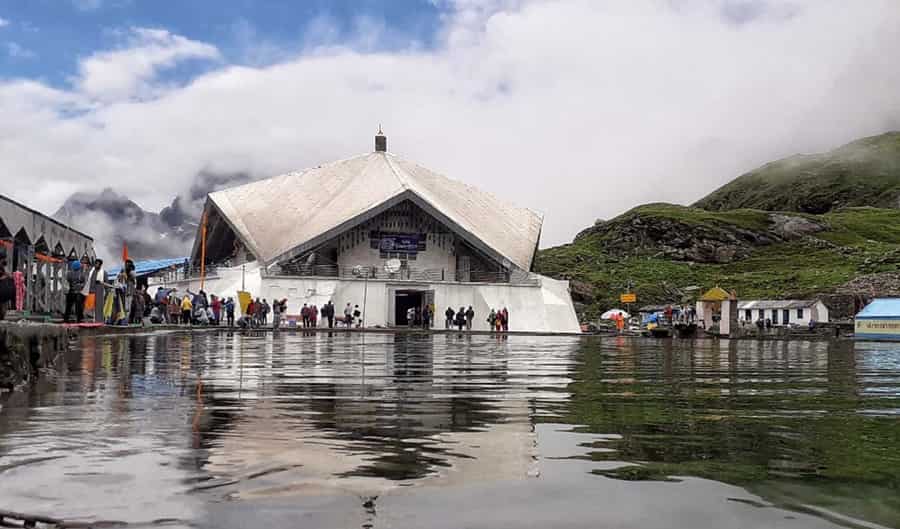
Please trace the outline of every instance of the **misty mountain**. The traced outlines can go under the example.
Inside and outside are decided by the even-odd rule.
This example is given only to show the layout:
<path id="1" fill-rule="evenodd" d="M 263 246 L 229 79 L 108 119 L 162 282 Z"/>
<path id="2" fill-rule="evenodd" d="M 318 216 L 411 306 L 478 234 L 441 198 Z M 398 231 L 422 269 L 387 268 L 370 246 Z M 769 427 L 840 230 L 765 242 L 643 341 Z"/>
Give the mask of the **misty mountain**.
<path id="1" fill-rule="evenodd" d="M 900 208 L 900 130 L 860 139 L 826 153 L 793 156 L 772 162 L 737 178 L 697 202 L 695 207 L 713 211 L 722 211 L 745 208 L 773 211 L 788 211 L 817 214 L 822 214 L 845 207 L 868 206 L 887 208 Z"/>
<path id="2" fill-rule="evenodd" d="M 202 171 L 196 175 L 192 184 L 186 193 L 177 195 L 170 204 L 158 212 L 147 211 L 131 199 L 108 188 L 98 193 L 78 192 L 68 198 L 52 217 L 94 237 L 96 254 L 114 262 L 119 258 L 123 243 L 127 243 L 130 257 L 136 260 L 170 258 L 188 256 L 191 250 L 207 193 L 249 182 L 254 179 L 245 172 L 221 173 Z"/>

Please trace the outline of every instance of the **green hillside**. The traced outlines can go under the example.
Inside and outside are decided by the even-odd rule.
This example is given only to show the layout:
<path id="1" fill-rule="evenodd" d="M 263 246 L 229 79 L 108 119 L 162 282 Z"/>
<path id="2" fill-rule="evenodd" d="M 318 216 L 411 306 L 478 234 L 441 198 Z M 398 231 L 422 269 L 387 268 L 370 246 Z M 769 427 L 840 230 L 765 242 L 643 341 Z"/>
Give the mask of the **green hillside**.
<path id="1" fill-rule="evenodd" d="M 900 132 L 891 132 L 858 140 L 826 153 L 810 155 L 798 155 L 770 163 L 739 177 L 697 202 L 694 207 L 717 211 L 748 208 L 772 211 L 791 211 L 820 214 L 843 207 L 858 206 L 871 206 L 889 208 L 900 208 Z"/>
<path id="2" fill-rule="evenodd" d="M 539 252 L 535 268 L 545 275 L 572 280 L 574 297 L 584 318 L 593 318 L 603 310 L 619 305 L 618 296 L 632 284 L 640 305 L 678 301 L 717 284 L 736 291 L 743 299 L 803 297 L 833 293 L 842 285 L 861 276 L 895 277 L 900 270 L 900 210 L 863 207 L 844 208 L 821 215 L 770 212 L 750 209 L 718 212 L 666 204 L 650 204 L 633 209 L 616 218 L 585 230 L 572 243 Z"/>

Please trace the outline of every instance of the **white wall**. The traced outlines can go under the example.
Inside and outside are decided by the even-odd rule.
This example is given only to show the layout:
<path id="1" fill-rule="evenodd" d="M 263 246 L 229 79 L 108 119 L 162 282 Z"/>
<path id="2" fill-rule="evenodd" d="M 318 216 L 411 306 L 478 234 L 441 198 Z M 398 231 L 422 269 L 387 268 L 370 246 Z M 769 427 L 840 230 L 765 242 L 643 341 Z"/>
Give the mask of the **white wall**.
<path id="1" fill-rule="evenodd" d="M 270 300 L 288 298 L 288 315 L 298 315 L 303 304 L 315 304 L 320 307 L 330 300 L 334 302 L 337 314 L 341 315 L 347 302 L 363 309 L 365 297 L 365 323 L 367 327 L 392 325 L 392 295 L 395 290 L 433 290 L 435 294 L 436 328 L 443 328 L 443 313 L 449 305 L 457 311 L 460 306 L 472 306 L 476 314 L 473 323 L 474 330 L 490 330 L 486 320 L 491 308 L 500 309 L 506 307 L 510 314 L 510 331 L 580 333 L 580 327 L 568 290 L 568 282 L 542 277 L 540 286 L 439 282 L 364 281 L 353 279 L 340 279 L 289 277 L 265 277 L 258 290 L 250 290 L 253 295 Z M 216 293 L 210 283 L 207 292 Z"/>
<path id="2" fill-rule="evenodd" d="M 540 276 L 540 285 L 525 285 L 445 282 L 369 281 L 345 279 L 290 277 L 262 277 L 260 268 L 247 266 L 244 279 L 245 290 L 253 296 L 269 300 L 288 298 L 288 315 L 298 315 L 304 303 L 322 306 L 329 300 L 334 301 L 337 315 L 342 315 L 346 302 L 363 308 L 365 299 L 365 322 L 367 327 L 392 325 L 391 295 L 394 290 L 433 290 L 435 294 L 436 328 L 443 328 L 443 313 L 449 305 L 457 310 L 471 305 L 476 313 L 473 323 L 474 330 L 490 330 L 486 320 L 491 308 L 500 309 L 506 307 L 510 314 L 510 331 L 580 333 L 580 326 L 572 302 L 567 281 L 560 281 Z M 236 298 L 242 284 L 242 272 L 240 266 L 229 269 L 220 268 L 216 277 L 208 278 L 203 289 L 209 294 Z M 183 292 L 187 286 L 194 292 L 199 290 L 199 279 L 168 284 Z"/>

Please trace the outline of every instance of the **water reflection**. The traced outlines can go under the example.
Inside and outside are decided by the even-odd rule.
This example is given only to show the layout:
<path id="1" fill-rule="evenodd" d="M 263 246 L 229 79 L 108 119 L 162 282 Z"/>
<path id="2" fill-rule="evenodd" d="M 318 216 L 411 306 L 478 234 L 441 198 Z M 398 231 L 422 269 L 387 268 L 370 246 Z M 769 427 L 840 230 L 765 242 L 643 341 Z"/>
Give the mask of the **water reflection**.
<path id="1" fill-rule="evenodd" d="M 469 524 L 488 526 L 541 518 L 539 511 L 556 508 L 575 527 L 622 521 L 622 527 L 669 527 L 671 518 L 628 518 L 629 509 L 669 505 L 695 526 L 764 526 L 787 515 L 795 527 L 842 523 L 844 515 L 900 527 L 897 490 L 900 467 L 900 347 L 882 344 L 549 338 L 319 334 L 174 334 L 83 339 L 59 373 L 46 375 L 34 388 L 5 402 L 0 417 L 0 507 L 81 519 L 119 519 L 141 523 L 163 518 L 210 526 L 238 526 L 264 511 L 272 523 L 301 511 L 319 526 L 407 526 Z M 595 511 L 596 498 L 617 496 L 615 513 Z M 772 504 L 798 512 L 759 509 Z M 502 507 L 486 512 L 478 500 Z M 689 477 L 736 485 L 748 491 Z"/>

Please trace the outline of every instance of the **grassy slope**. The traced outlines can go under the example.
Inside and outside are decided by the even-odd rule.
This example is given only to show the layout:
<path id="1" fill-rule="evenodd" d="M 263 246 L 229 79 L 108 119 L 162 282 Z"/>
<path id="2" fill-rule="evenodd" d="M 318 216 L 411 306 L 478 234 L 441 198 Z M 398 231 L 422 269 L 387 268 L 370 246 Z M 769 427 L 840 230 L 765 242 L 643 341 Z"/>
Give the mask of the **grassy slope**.
<path id="1" fill-rule="evenodd" d="M 586 310 L 586 316 L 593 317 L 606 308 L 618 305 L 618 297 L 630 280 L 634 284 L 639 304 L 673 301 L 666 291 L 665 285 L 680 288 L 695 285 L 704 289 L 717 285 L 736 290 L 742 298 L 776 298 L 788 296 L 805 296 L 828 291 L 860 274 L 898 270 L 895 263 L 880 264 L 871 262 L 889 251 L 900 251 L 900 210 L 868 208 L 847 208 L 812 218 L 826 221 L 831 228 L 815 236 L 841 247 L 820 247 L 801 240 L 756 247 L 748 258 L 727 264 L 704 264 L 675 261 L 650 255 L 622 257 L 613 256 L 603 251 L 607 244 L 603 234 L 588 230 L 573 243 L 541 251 L 536 262 L 537 271 L 548 275 L 583 281 L 595 287 L 596 301 Z M 750 210 L 715 212 L 663 204 L 652 204 L 636 208 L 609 222 L 614 223 L 630 215 L 638 215 L 649 220 L 659 217 L 675 219 L 688 224 L 726 226 L 745 229 L 766 229 L 768 216 L 766 212 Z"/>
<path id="2" fill-rule="evenodd" d="M 893 132 L 861 139 L 827 153 L 812 155 L 798 155 L 774 162 L 741 176 L 697 202 L 696 207 L 719 211 L 741 208 L 750 208 L 773 211 L 793 211 L 815 213 L 823 213 L 839 207 L 855 206 L 900 207 L 900 132 Z"/>

